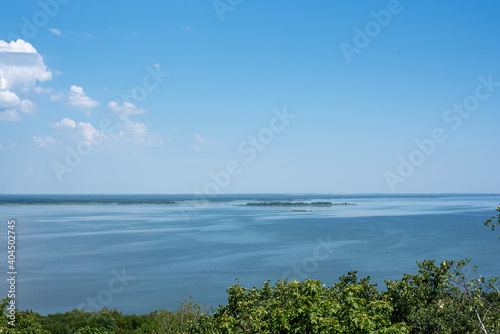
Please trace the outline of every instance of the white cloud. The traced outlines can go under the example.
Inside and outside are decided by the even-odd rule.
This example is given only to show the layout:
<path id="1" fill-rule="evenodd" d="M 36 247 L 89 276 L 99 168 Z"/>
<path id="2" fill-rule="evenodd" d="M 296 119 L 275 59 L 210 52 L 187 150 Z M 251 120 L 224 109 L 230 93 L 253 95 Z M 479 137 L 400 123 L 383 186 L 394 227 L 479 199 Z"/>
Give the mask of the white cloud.
<path id="1" fill-rule="evenodd" d="M 188 26 L 180 26 L 181 28 L 182 29 L 186 31 L 190 32 L 192 31 L 192 27 Z"/>
<path id="2" fill-rule="evenodd" d="M 61 35 L 61 31 L 59 29 L 53 28 L 49 28 L 48 30 L 54 34 L 57 35 Z"/>
<path id="3" fill-rule="evenodd" d="M 95 35 L 91 34 L 87 32 L 82 34 L 84 35 L 82 36 L 89 38 L 95 38 Z"/>
<path id="4" fill-rule="evenodd" d="M 0 109 L 8 109 L 20 111 L 24 113 L 29 113 L 34 110 L 34 105 L 31 101 L 26 99 L 22 100 L 14 93 L 8 90 L 4 91 L 0 91 Z"/>
<path id="5" fill-rule="evenodd" d="M 9 89 L 15 91 L 20 90 L 24 92 L 30 92 L 35 86 L 36 81 L 48 81 L 52 79 L 52 72 L 48 70 L 43 62 L 43 57 L 37 53 L 36 49 L 32 45 L 21 40 L 9 42 L 0 41 L 0 76 L 3 89 Z"/>
<path id="6" fill-rule="evenodd" d="M 16 121 L 20 120 L 20 113 L 32 113 L 36 108 L 35 104 L 30 100 L 34 92 L 37 81 L 40 82 L 52 80 L 52 73 L 45 65 L 42 57 L 31 44 L 21 40 L 13 41 L 9 43 L 0 40 L 0 120 Z"/>
<path id="7" fill-rule="evenodd" d="M 163 144 L 163 140 L 159 134 L 150 132 L 146 124 L 139 122 L 134 122 L 127 119 L 119 122 L 115 125 L 118 132 L 105 133 L 101 130 L 96 129 L 91 123 L 81 122 L 76 122 L 69 118 L 64 118 L 60 121 L 55 123 L 48 123 L 52 128 L 59 129 L 65 129 L 69 130 L 76 135 L 76 140 L 84 140 L 92 142 L 98 142 L 102 139 L 108 143 L 123 144 L 142 144 L 148 146 L 159 145 Z"/>
<path id="8" fill-rule="evenodd" d="M 202 144 L 206 144 L 207 142 L 207 140 L 200 135 L 198 134 L 194 134 L 193 137 L 195 138 L 196 142 Z"/>
<path id="9" fill-rule="evenodd" d="M 21 103 L 21 99 L 14 93 L 9 91 L 10 90 L 6 90 L 4 91 L 0 91 L 0 107 L 7 108 L 12 108 L 20 104 Z"/>
<path id="10" fill-rule="evenodd" d="M 53 89 L 51 88 L 45 88 L 38 86 L 37 85 L 34 89 L 34 92 L 38 94 L 47 94 L 53 92 Z"/>
<path id="11" fill-rule="evenodd" d="M 195 140 L 195 142 L 193 146 L 193 150 L 198 153 L 200 152 L 203 145 L 214 144 L 220 143 L 222 141 L 215 138 L 208 140 L 200 135 L 201 134 L 193 134 L 193 136 Z"/>
<path id="12" fill-rule="evenodd" d="M 92 124 L 88 123 L 79 122 L 78 124 L 78 128 L 80 132 L 80 133 L 85 140 L 92 141 L 97 140 L 100 136 L 105 134 L 100 133 Z"/>
<path id="13" fill-rule="evenodd" d="M 128 102 L 118 102 L 112 101 L 108 103 L 108 108 L 116 114 L 120 119 L 127 120 L 129 119 L 129 115 L 137 115 L 142 114 L 146 112 L 146 110 L 138 108 L 138 107 Z"/>
<path id="14" fill-rule="evenodd" d="M 68 118 L 64 118 L 59 122 L 58 122 L 51 124 L 50 125 L 55 128 L 70 128 L 72 129 L 76 127 L 76 122 Z"/>
<path id="15" fill-rule="evenodd" d="M 14 93 L 8 90 L 0 91 L 0 110 L 8 111 L 6 109 L 10 110 L 9 114 L 19 114 L 18 111 L 20 111 L 27 114 L 33 111 L 35 107 L 33 103 L 29 100 L 25 99 L 21 101 L 21 98 Z M 16 113 L 12 113 L 13 110 Z M 17 116 L 16 119 L 17 121 Z"/>
<path id="16" fill-rule="evenodd" d="M 130 128 L 132 135 L 133 133 L 134 138 L 141 140 L 146 135 L 148 131 L 146 126 L 144 123 L 136 122 L 131 122 L 126 125 Z"/>
<path id="17" fill-rule="evenodd" d="M 50 95 L 50 101 L 61 101 L 67 99 L 69 95 L 69 92 L 64 91 L 57 91 L 59 92 L 55 92 L 51 94 Z"/>
<path id="18" fill-rule="evenodd" d="M 0 150 L 4 150 L 2 149 L 4 148 L 2 144 L 0 144 Z"/>
<path id="19" fill-rule="evenodd" d="M 123 143 L 140 143 L 149 146 L 160 145 L 164 144 L 162 138 L 158 133 L 150 132 L 146 124 L 144 123 L 131 121 L 128 116 L 144 114 L 146 110 L 139 108 L 131 103 L 127 102 L 118 102 L 112 101 L 108 103 L 108 108 L 112 111 L 122 120 L 115 125 L 120 132 L 112 137 L 116 142 Z"/>
<path id="20" fill-rule="evenodd" d="M 87 96 L 82 87 L 76 86 L 77 85 L 72 85 L 70 89 L 69 96 L 69 103 L 74 106 L 86 108 L 92 108 L 98 106 L 99 104 L 98 102 L 94 100 Z"/>
<path id="21" fill-rule="evenodd" d="M 41 148 L 46 148 L 48 145 L 55 144 L 55 140 L 51 137 L 49 136 L 43 137 L 45 138 L 34 136 L 33 136 L 36 146 L 40 147 Z"/>
<path id="22" fill-rule="evenodd" d="M 0 113 L 0 121 L 19 121 L 21 120 L 21 116 L 16 110 L 10 109 L 6 109 L 8 110 L 2 111 Z"/>
<path id="23" fill-rule="evenodd" d="M 198 134 L 194 134 L 193 136 L 195 139 L 195 143 L 193 146 L 194 151 L 198 153 L 201 151 L 201 148 L 203 144 L 207 144 L 207 143 L 206 139 L 202 137 L 202 136 Z"/>
<path id="24" fill-rule="evenodd" d="M 52 128 L 61 129 L 65 129 L 69 130 L 76 135 L 76 140 L 82 140 L 94 142 L 98 142 L 101 138 L 106 140 L 109 137 L 104 133 L 96 129 L 91 123 L 79 122 L 77 123 L 73 120 L 69 118 L 63 118 L 60 122 L 52 123 L 48 123 Z"/>
<path id="25" fill-rule="evenodd" d="M 163 141 L 160 135 L 157 133 L 150 132 L 146 124 L 139 122 L 134 122 L 129 120 L 125 120 L 117 125 L 117 129 L 120 131 L 114 138 L 117 142 L 124 143 L 136 143 L 143 144 L 147 146 L 151 146 L 162 145 Z"/>
<path id="26" fill-rule="evenodd" d="M 15 53 L 37 53 L 36 49 L 29 43 L 19 39 L 16 41 L 12 41 L 8 43 L 4 41 L 0 41 L 0 53 L 8 52 Z"/>

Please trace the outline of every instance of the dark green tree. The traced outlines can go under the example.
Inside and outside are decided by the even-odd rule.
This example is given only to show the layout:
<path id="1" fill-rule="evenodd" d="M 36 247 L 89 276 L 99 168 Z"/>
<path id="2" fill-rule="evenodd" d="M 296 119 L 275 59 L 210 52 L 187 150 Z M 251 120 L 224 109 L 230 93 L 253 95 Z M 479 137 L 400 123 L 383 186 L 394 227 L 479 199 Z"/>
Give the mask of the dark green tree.
<path id="1" fill-rule="evenodd" d="M 435 265 L 434 261 L 428 260 L 418 263 L 419 269 L 418 274 L 411 275 L 405 274 L 400 281 L 386 281 L 387 289 L 386 295 L 391 299 L 394 309 L 391 322 L 406 322 L 412 329 L 412 333 L 497 333 L 500 327 L 500 315 L 499 311 L 500 299 L 499 277 L 494 277 L 486 279 L 476 273 L 477 268 L 469 266 L 470 259 L 459 261 L 455 266 L 453 261 L 444 261 L 439 265 Z"/>

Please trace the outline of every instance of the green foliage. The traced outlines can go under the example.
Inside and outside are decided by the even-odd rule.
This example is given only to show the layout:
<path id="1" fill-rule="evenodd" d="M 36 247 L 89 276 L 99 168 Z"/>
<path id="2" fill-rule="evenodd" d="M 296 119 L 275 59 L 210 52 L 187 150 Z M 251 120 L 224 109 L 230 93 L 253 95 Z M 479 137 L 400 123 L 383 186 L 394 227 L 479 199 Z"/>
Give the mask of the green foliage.
<path id="1" fill-rule="evenodd" d="M 487 221 L 483 224 L 485 225 L 492 228 L 492 231 L 494 231 L 497 226 L 500 225 L 500 205 L 499 205 L 496 210 L 499 213 L 495 216 L 492 216 L 486 220 Z M 500 234 L 499 237 L 500 239 Z"/>
<path id="2" fill-rule="evenodd" d="M 15 326 L 8 325 L 10 320 L 7 316 L 8 313 L 7 308 L 9 304 L 10 298 L 3 298 L 0 304 L 0 307 L 2 311 L 2 316 L 0 322 L 0 333 L 13 334 L 42 334 L 42 327 L 40 321 L 43 317 L 37 313 L 29 311 L 21 311 L 15 313 Z"/>
<path id="3" fill-rule="evenodd" d="M 498 276 L 487 279 L 476 274 L 477 268 L 471 267 L 468 259 L 456 263 L 445 261 L 438 265 L 429 260 L 417 262 L 419 268 L 417 274 L 405 274 L 400 281 L 386 281 L 387 291 L 380 292 L 368 277 L 358 280 L 356 271 L 349 272 L 330 288 L 315 280 L 306 280 L 302 282 L 282 280 L 272 286 L 270 282 L 265 282 L 262 288 L 246 288 L 237 283 L 228 288 L 228 304 L 215 310 L 209 310 L 190 300 L 186 300 L 175 312 L 160 309 L 148 315 L 124 315 L 116 310 L 103 309 L 97 312 L 87 312 L 80 310 L 43 316 L 30 311 L 16 312 L 16 328 L 9 327 L 6 312 L 9 299 L 3 299 L 0 304 L 3 315 L 0 321 L 0 333 L 21 334 L 107 334 L 114 333 L 123 334 L 214 333 L 362 333 L 498 333 L 500 329 L 500 289 Z"/>
<path id="4" fill-rule="evenodd" d="M 418 262 L 419 269 L 418 274 L 411 275 L 405 274 L 401 281 L 386 281 L 387 289 L 386 296 L 391 300 L 395 310 L 392 317 L 392 322 L 405 321 L 412 329 L 412 333 L 496 333 L 500 327 L 499 317 L 500 293 L 498 285 L 498 276 L 487 280 L 480 276 L 475 279 L 476 267 L 467 269 L 470 259 L 460 261 L 453 267 L 453 261 L 445 261 L 438 266 L 429 260 Z"/>
<path id="5" fill-rule="evenodd" d="M 6 297 L 8 298 L 3 298 L 0 303 L 0 307 L 2 311 L 1 313 L 0 324 L 0 333 L 4 333 L 8 327 L 8 322 L 7 313 L 8 315 L 7 309 L 10 299 L 10 298 Z"/>
<path id="6" fill-rule="evenodd" d="M 124 315 L 116 310 L 111 310 L 104 308 L 97 312 L 86 312 L 82 310 L 74 310 L 63 314 L 59 313 L 55 314 L 51 314 L 42 318 L 42 328 L 48 332 L 56 334 L 76 334 L 79 330 L 83 333 L 107 333 L 105 332 L 122 334 L 141 333 L 151 333 L 151 330 L 142 331 L 142 328 L 148 328 L 153 321 L 153 315 Z"/>
<path id="7" fill-rule="evenodd" d="M 440 265 L 436 266 L 433 261 L 426 260 L 418 264 L 419 268 L 418 273 L 413 275 L 405 274 L 401 280 L 397 281 L 385 281 L 387 288 L 386 296 L 391 300 L 395 310 L 392 317 L 392 321 L 404 321 L 412 328 L 412 333 L 438 333 L 442 332 L 447 333 L 466 333 L 471 331 L 471 327 L 456 323 L 453 316 L 456 311 L 453 303 L 449 302 L 453 300 L 457 292 L 455 288 L 448 283 L 451 276 L 450 270 L 451 262 L 444 262 Z M 453 331 L 458 328 L 460 331 Z"/>
<path id="8" fill-rule="evenodd" d="M 362 283 L 347 281 L 355 277 L 350 276 L 347 280 L 331 288 L 327 288 L 319 281 L 309 279 L 300 283 L 296 281 L 289 282 L 286 280 L 277 282 L 273 288 L 269 282 L 265 282 L 262 289 L 250 289 L 242 287 L 238 284 L 234 285 L 228 289 L 228 305 L 220 307 L 214 315 L 216 333 L 409 333 L 408 328 L 402 323 L 391 323 L 390 318 L 393 309 L 389 302 L 382 300 L 364 298 L 374 292 L 366 290 L 368 279 Z"/>
<path id="9" fill-rule="evenodd" d="M 113 334 L 113 332 L 111 332 L 103 328 L 92 328 L 91 326 L 87 326 L 85 327 L 80 329 L 74 334 Z"/>
<path id="10" fill-rule="evenodd" d="M 42 327 L 40 322 L 43 317 L 37 313 L 29 311 L 24 312 L 17 312 L 16 317 L 16 329 L 17 329 L 16 333 L 23 334 L 42 334 Z"/>
<path id="11" fill-rule="evenodd" d="M 177 311 L 172 312 L 168 310 L 159 309 L 155 312 L 155 316 L 151 328 L 151 333 L 156 334 L 184 333 L 195 332 L 202 332 L 206 326 L 207 322 L 210 323 L 209 310 L 190 300 L 187 300 L 182 303 Z M 207 329 L 212 328 L 209 324 Z"/>
<path id="12" fill-rule="evenodd" d="M 470 259 L 466 259 L 458 262 L 456 267 L 450 280 L 453 283 L 460 289 L 458 298 L 455 299 L 460 305 L 458 314 L 472 323 L 476 329 L 480 329 L 484 333 L 498 333 L 500 326 L 500 294 L 499 277 L 494 277 L 487 279 L 476 274 L 477 267 L 471 268 L 469 264 Z"/>

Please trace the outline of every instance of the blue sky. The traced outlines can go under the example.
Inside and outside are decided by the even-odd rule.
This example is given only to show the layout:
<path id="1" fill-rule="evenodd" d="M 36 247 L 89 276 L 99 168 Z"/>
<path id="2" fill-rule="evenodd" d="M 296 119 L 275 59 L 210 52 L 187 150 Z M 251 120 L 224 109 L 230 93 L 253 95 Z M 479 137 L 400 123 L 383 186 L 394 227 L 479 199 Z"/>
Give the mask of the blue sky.
<path id="1" fill-rule="evenodd" d="M 251 1 L 239 0 L 195 1 L 187 0 L 131 2 L 60 0 L 22 1 L 0 0 L 0 193 L 243 193 L 266 192 L 308 193 L 384 193 L 499 192 L 500 94 L 500 23 L 497 17 L 500 5 L 494 1 L 448 3 L 424 1 Z"/>

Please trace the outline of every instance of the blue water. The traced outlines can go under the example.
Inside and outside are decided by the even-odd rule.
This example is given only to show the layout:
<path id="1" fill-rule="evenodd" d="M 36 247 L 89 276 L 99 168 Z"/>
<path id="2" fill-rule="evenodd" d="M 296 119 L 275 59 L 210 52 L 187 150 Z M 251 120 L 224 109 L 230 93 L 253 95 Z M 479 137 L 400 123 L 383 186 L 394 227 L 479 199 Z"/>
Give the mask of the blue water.
<path id="1" fill-rule="evenodd" d="M 247 201 L 202 204 L 187 201 L 174 206 L 136 205 L 0 206 L 0 216 L 5 223 L 0 252 L 0 272 L 5 278 L 7 270 L 6 236 L 8 218 L 17 219 L 17 274 L 16 301 L 19 309 L 31 309 L 42 314 L 65 312 L 75 308 L 93 310 L 97 307 L 117 308 L 127 314 L 145 314 L 160 308 L 176 309 L 189 295 L 202 304 L 216 306 L 226 303 L 226 290 L 239 277 L 241 285 L 261 287 L 265 280 L 275 281 L 284 277 L 300 280 L 309 277 L 330 285 L 350 270 L 358 270 L 361 276 L 368 276 L 383 289 L 385 279 L 400 279 L 404 273 L 413 273 L 417 271 L 416 261 L 472 258 L 483 276 L 500 275 L 498 234 L 483 226 L 485 219 L 493 214 L 500 201 L 500 195 L 397 197 L 350 195 L 333 202 L 358 203 L 353 206 L 313 207 L 311 212 L 292 212 L 287 207 L 254 207 L 234 206 Z M 6 297 L 8 289 L 6 279 L 0 281 L 0 296 Z"/>

